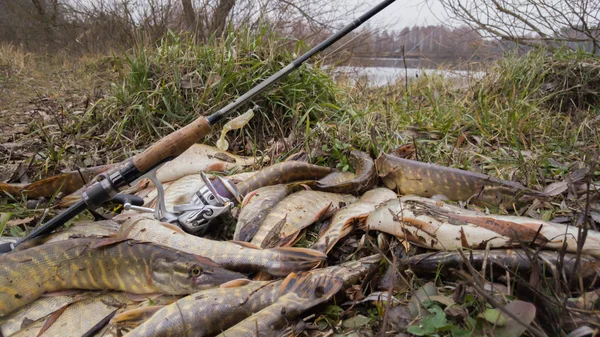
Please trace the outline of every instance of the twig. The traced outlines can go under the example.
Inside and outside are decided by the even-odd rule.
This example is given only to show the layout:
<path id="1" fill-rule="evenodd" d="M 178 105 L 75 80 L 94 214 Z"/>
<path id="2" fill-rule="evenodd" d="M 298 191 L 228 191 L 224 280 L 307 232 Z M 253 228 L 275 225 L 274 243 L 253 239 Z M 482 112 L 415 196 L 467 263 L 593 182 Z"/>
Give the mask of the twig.
<path id="1" fill-rule="evenodd" d="M 395 254 L 392 254 L 393 258 L 393 261 L 391 266 L 392 270 L 392 274 L 390 280 L 390 284 L 388 288 L 388 295 L 386 305 L 385 312 L 382 323 L 380 334 L 381 337 L 385 337 L 386 333 L 386 329 L 388 321 L 388 316 L 391 305 L 394 285 L 395 283 L 396 268 L 397 262 L 397 258 Z"/>

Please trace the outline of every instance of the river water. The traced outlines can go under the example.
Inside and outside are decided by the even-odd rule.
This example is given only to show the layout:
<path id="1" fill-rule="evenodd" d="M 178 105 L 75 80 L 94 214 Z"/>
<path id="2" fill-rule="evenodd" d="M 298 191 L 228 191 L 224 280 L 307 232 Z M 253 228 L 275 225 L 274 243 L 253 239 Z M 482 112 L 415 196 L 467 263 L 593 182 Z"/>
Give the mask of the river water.
<path id="1" fill-rule="evenodd" d="M 483 77 L 484 72 L 475 72 L 456 70 L 444 70 L 419 68 L 383 67 L 363 67 L 339 66 L 335 68 L 336 78 L 344 77 L 354 81 L 361 80 L 365 80 L 370 86 L 381 86 L 393 83 L 402 80 L 406 77 L 410 79 L 415 79 L 426 74 L 438 74 L 453 79 L 458 84 L 468 83 L 471 79 Z"/>

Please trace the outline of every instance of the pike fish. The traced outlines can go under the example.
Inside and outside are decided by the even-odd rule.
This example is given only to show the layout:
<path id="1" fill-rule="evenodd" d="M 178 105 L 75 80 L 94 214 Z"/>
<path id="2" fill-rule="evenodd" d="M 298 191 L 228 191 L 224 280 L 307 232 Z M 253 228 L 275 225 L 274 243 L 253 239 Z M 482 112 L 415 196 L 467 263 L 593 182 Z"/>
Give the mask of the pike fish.
<path id="1" fill-rule="evenodd" d="M 339 194 L 316 191 L 300 191 L 288 196 L 274 206 L 262 223 L 254 236 L 250 242 L 262 247 L 269 247 L 290 244 L 295 240 L 301 230 L 318 221 L 326 218 L 342 207 L 355 202 L 357 198 L 349 194 Z"/>
<path id="2" fill-rule="evenodd" d="M 283 281 L 282 279 L 274 281 L 248 281 L 244 284 L 235 280 L 218 288 L 205 290 L 185 297 L 174 303 L 160 309 L 146 321 L 125 336 L 129 337 L 150 337 L 185 336 L 194 337 L 210 336 L 223 331 L 246 318 L 276 302 L 279 296 Z M 328 275 L 339 277 L 343 282 L 343 287 L 347 288 L 355 284 L 366 275 L 377 268 L 382 258 L 382 255 L 374 255 L 354 261 L 345 262 L 335 266 L 311 270 L 311 274 L 320 277 Z M 115 316 L 115 321 L 128 316 L 127 312 L 121 315 Z"/>
<path id="3" fill-rule="evenodd" d="M 242 203 L 242 207 L 236 224 L 236 228 L 233 237 L 234 240 L 245 241 L 249 241 L 257 232 L 261 224 L 272 208 L 289 194 L 290 189 L 284 184 L 275 185 L 262 187 L 247 194 Z"/>
<path id="4" fill-rule="evenodd" d="M 116 290 L 139 294 L 161 293 L 166 294 L 189 294 L 201 289 L 217 286 L 230 280 L 245 277 L 240 274 L 222 268 L 206 258 L 150 243 L 137 242 L 133 240 L 89 239 L 85 238 L 49 243 L 0 256 L 0 316 L 6 315 L 34 301 L 45 293 L 71 289 L 100 290 Z"/>
<path id="5" fill-rule="evenodd" d="M 91 297 L 98 295 L 96 292 L 77 292 L 72 294 L 58 295 L 43 297 L 33 302 L 10 314 L 0 318 L 0 336 L 10 336 L 34 322 L 60 310 L 70 304 Z"/>
<path id="6" fill-rule="evenodd" d="M 292 273 L 284 280 L 281 286 L 281 293 L 275 303 L 255 313 L 217 336 L 220 337 L 232 337 L 247 336 L 247 337 L 271 335 L 285 326 L 286 322 L 295 318 L 307 310 L 319 304 L 327 301 L 337 293 L 342 287 L 344 282 L 340 277 L 326 274 L 324 275 L 316 275 L 309 272 L 305 272 L 298 275 Z"/>
<path id="7" fill-rule="evenodd" d="M 328 181 L 324 180 L 317 181 L 317 188 L 322 191 L 337 193 L 347 193 L 355 195 L 361 195 L 375 186 L 377 179 L 377 172 L 372 158 L 367 153 L 353 149 L 350 154 L 350 162 L 355 170 L 356 174 L 353 178 L 337 183 L 329 183 Z"/>
<path id="8" fill-rule="evenodd" d="M 351 204 L 337 211 L 331 219 L 329 227 L 325 233 L 315 242 L 311 248 L 327 254 L 335 246 L 338 241 L 346 236 L 354 229 L 359 227 L 375 209 L 380 204 L 386 201 L 397 198 L 396 193 L 386 188 L 376 188 L 364 193 L 357 202 Z"/>
<path id="9" fill-rule="evenodd" d="M 412 194 L 424 197 L 430 197 L 436 195 L 443 195 L 452 201 L 466 201 L 470 199 L 476 204 L 510 204 L 520 201 L 526 201 L 532 198 L 544 198 L 548 196 L 544 193 L 530 189 L 518 183 L 496 178 L 483 174 L 400 158 L 383 153 L 379 156 L 375 162 L 378 174 L 382 179 L 385 186 L 391 189 L 397 189 L 399 193 L 405 195 Z"/>
<path id="10" fill-rule="evenodd" d="M 44 197 L 48 198 L 54 195 L 59 191 L 66 195 L 75 192 L 86 184 L 99 174 L 108 170 L 115 165 L 104 165 L 102 166 L 92 167 L 60 174 L 39 180 L 29 184 L 20 184 L 0 183 L 0 192 L 5 192 L 16 198 L 25 197 L 32 199 Z"/>
<path id="11" fill-rule="evenodd" d="M 496 277 L 506 275 L 506 270 L 514 271 L 524 278 L 536 267 L 540 273 L 555 277 L 570 276 L 576 268 L 576 254 L 542 250 L 536 253 L 521 249 L 494 249 L 487 252 L 483 250 L 478 250 L 464 253 L 467 260 L 476 270 L 480 270 L 485 262 L 489 265 L 488 270 L 494 273 Z M 451 269 L 459 269 L 465 262 L 459 252 L 454 251 L 436 252 L 416 255 L 400 260 L 398 270 L 410 269 L 416 275 L 420 277 L 428 277 L 440 274 L 448 277 L 452 276 Z M 581 266 L 578 275 L 586 287 L 592 287 L 600 282 L 600 261 L 590 256 L 580 255 Z M 575 282 L 574 286 L 579 288 L 579 283 Z"/>
<path id="12" fill-rule="evenodd" d="M 298 161 L 284 161 L 265 168 L 261 170 L 250 178 L 239 183 L 236 186 L 240 194 L 243 196 L 261 187 L 306 180 L 313 180 L 322 178 L 334 171 L 334 169 Z"/>
<path id="13" fill-rule="evenodd" d="M 202 172 L 219 171 L 227 171 L 239 167 L 239 168 L 253 165 L 257 162 L 256 158 L 244 157 L 237 156 L 227 152 L 221 151 L 214 147 L 202 144 L 195 144 L 174 159 L 168 162 L 157 170 L 156 175 L 159 181 L 164 182 L 173 181 L 185 176 Z"/>
<path id="14" fill-rule="evenodd" d="M 366 225 L 368 229 L 380 231 L 404 238 L 418 246 L 439 250 L 455 250 L 461 247 L 479 249 L 488 247 L 493 248 L 516 247 L 524 244 L 534 244 L 547 249 L 560 250 L 564 244 L 567 252 L 576 252 L 577 246 L 578 229 L 560 224 L 519 216 L 511 216 L 489 215 L 480 213 L 426 198 L 410 196 L 391 200 L 380 206 L 367 218 Z M 582 252 L 595 257 L 600 257 L 600 232 L 589 230 Z"/>
<path id="15" fill-rule="evenodd" d="M 77 337 L 89 335 L 100 329 L 103 325 L 107 324 L 109 319 L 121 308 L 125 306 L 131 302 L 123 292 L 112 292 L 105 294 L 100 294 L 92 298 L 82 300 L 69 305 L 58 316 L 51 315 L 45 322 L 43 329 L 39 331 L 39 337 L 46 337 L 63 336 L 66 337 Z M 55 321 L 49 322 L 50 318 Z"/>
<path id="16" fill-rule="evenodd" d="M 224 268 L 241 272 L 263 271 L 275 276 L 285 276 L 291 272 L 311 269 L 326 259 L 326 254 L 309 249 L 288 247 L 284 248 L 262 249 L 252 244 L 241 242 L 229 242 L 209 240 L 185 233 L 178 227 L 147 218 L 143 215 L 129 216 L 124 220 L 121 229 L 122 236 L 142 241 L 152 242 L 193 254 L 195 254 L 209 258 Z"/>

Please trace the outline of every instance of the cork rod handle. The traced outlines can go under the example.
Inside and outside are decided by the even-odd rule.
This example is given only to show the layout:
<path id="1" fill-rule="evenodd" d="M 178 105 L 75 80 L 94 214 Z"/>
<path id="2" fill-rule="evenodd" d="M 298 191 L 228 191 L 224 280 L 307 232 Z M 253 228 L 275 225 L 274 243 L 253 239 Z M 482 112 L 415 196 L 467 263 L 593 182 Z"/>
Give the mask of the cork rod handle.
<path id="1" fill-rule="evenodd" d="M 141 172 L 145 172 L 149 170 L 153 167 L 167 158 L 177 156 L 186 150 L 205 136 L 209 134 L 211 130 L 211 126 L 207 119 L 201 116 L 190 124 L 164 137 L 140 154 L 136 155 L 133 159 L 134 166 Z"/>

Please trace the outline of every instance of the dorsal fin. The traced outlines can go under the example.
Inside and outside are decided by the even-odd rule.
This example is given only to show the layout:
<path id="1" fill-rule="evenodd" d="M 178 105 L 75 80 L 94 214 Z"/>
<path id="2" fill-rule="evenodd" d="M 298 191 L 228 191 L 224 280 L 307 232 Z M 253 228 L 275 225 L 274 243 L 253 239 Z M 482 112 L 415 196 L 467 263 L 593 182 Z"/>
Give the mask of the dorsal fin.
<path id="1" fill-rule="evenodd" d="M 294 286 L 298 278 L 298 274 L 294 272 L 291 272 L 282 282 L 279 292 L 279 296 Z"/>
<path id="2" fill-rule="evenodd" d="M 119 236 L 115 236 L 113 237 L 103 238 L 93 243 L 92 248 L 100 248 L 109 246 L 117 244 L 126 241 L 132 240 L 132 239 L 124 237 Z"/>
<path id="3" fill-rule="evenodd" d="M 229 242 L 240 245 L 240 246 L 248 248 L 261 250 L 262 248 L 261 249 L 258 245 L 248 242 L 233 240 L 229 241 Z"/>
<path id="4" fill-rule="evenodd" d="M 179 227 L 173 224 L 164 222 L 161 222 L 160 224 L 165 227 L 174 231 L 181 234 L 187 234 Z"/>

